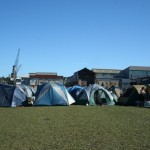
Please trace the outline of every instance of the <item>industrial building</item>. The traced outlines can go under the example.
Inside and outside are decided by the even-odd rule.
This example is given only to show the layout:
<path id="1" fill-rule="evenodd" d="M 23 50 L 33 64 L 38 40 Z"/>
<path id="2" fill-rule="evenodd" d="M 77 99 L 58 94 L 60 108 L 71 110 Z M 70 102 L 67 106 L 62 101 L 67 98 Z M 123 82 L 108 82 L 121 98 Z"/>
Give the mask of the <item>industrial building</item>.
<path id="1" fill-rule="evenodd" d="M 126 89 L 131 85 L 136 84 L 140 84 L 144 83 L 146 84 L 150 84 L 150 67 L 142 66 L 130 66 L 122 70 L 118 69 L 94 69 L 90 70 L 86 68 L 84 68 L 76 72 L 71 76 L 67 78 L 67 84 L 68 86 L 72 86 L 77 84 L 83 86 L 84 86 L 95 83 L 99 84 L 105 87 L 105 88 L 109 88 L 113 86 L 118 87 L 122 89 Z"/>
<path id="2" fill-rule="evenodd" d="M 35 73 L 29 73 L 29 85 L 33 87 L 35 89 L 40 85 L 43 83 L 50 82 L 50 81 L 59 82 L 63 84 L 63 76 L 58 76 L 57 73 L 49 72 L 37 72 Z"/>

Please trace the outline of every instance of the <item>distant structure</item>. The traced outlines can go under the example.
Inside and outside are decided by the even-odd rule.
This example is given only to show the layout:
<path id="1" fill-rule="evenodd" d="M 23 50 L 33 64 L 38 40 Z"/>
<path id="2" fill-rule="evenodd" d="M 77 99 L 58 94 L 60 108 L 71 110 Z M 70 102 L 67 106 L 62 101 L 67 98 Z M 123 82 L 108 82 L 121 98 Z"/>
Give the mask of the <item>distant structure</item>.
<path id="1" fill-rule="evenodd" d="M 24 74 L 26 75 L 22 75 L 21 78 L 21 84 L 26 85 L 30 85 L 30 83 L 29 74 Z"/>
<path id="2" fill-rule="evenodd" d="M 84 68 L 76 72 L 71 76 L 67 78 L 67 81 L 66 86 L 70 87 L 69 86 L 77 85 L 84 86 L 89 86 L 87 85 L 92 84 L 94 83 L 95 73 L 93 71 L 86 68 Z"/>
<path id="3" fill-rule="evenodd" d="M 116 87 L 125 90 L 131 85 L 142 84 L 150 84 L 150 67 L 148 66 L 129 66 L 129 67 L 122 70 L 118 69 L 95 69 L 90 70 L 86 68 L 84 68 L 76 72 L 71 76 L 67 78 L 66 85 L 69 86 L 77 85 L 77 84 L 81 86 L 86 86 L 94 83 L 99 84 L 106 88 Z"/>
<path id="4" fill-rule="evenodd" d="M 18 84 L 21 84 L 21 81 L 19 82 L 19 80 L 17 80 L 17 74 L 21 66 L 21 65 L 18 65 L 19 62 L 20 49 L 18 49 L 18 53 L 17 53 L 17 56 L 15 61 L 15 64 L 14 64 L 12 69 L 11 77 L 10 77 L 10 84 L 16 85 L 16 83 Z M 17 81 L 17 82 L 16 82 Z"/>
<path id="5" fill-rule="evenodd" d="M 106 87 L 104 88 L 109 88 L 113 86 L 117 87 L 121 86 L 119 84 L 119 80 L 121 79 L 115 77 L 122 71 L 118 69 L 99 69 L 93 68 L 92 70 L 95 74 L 95 83 L 100 84 L 100 85 Z"/>
<path id="6" fill-rule="evenodd" d="M 120 72 L 117 76 L 118 77 L 121 79 L 120 82 L 121 88 L 125 89 L 131 85 L 144 84 L 150 84 L 150 67 L 148 66 L 130 66 L 126 68 Z"/>
<path id="7" fill-rule="evenodd" d="M 44 83 L 51 82 L 51 81 L 58 82 L 63 84 L 63 80 L 64 80 L 63 76 L 58 76 L 57 73 L 51 72 L 37 72 L 35 73 L 29 73 L 29 85 L 31 86 L 36 90 L 38 86 Z"/>

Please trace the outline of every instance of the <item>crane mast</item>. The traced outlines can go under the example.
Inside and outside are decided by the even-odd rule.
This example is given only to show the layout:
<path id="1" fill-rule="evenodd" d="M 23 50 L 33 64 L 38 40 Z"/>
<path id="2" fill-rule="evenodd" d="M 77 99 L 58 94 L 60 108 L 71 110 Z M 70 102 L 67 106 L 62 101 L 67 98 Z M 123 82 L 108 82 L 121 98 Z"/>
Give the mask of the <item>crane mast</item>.
<path id="1" fill-rule="evenodd" d="M 15 64 L 14 64 L 12 69 L 11 78 L 10 79 L 14 86 L 15 85 L 16 85 L 17 74 L 21 66 L 21 65 L 18 66 L 19 61 L 20 49 L 18 49 L 17 58 L 16 56 Z"/>

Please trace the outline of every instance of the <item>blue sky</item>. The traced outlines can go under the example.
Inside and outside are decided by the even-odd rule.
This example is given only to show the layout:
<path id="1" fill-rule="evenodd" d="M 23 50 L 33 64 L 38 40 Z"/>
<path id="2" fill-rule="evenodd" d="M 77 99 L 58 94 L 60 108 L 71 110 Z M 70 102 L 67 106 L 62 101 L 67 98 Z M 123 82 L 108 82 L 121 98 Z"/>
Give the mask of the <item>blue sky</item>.
<path id="1" fill-rule="evenodd" d="M 123 69 L 129 66 L 150 66 L 149 57 L 150 59 L 150 0 L 0 0 L 0 50 L 1 54 L 0 63 L 0 76 L 7 76 L 11 73 L 13 64 L 14 65 L 18 50 L 20 47 L 20 57 L 19 62 L 22 66 L 17 75 L 22 75 L 33 72 L 56 72 L 60 75 L 66 76 L 70 76 L 75 72 L 85 67 L 90 69 L 94 68 L 117 69 Z"/>

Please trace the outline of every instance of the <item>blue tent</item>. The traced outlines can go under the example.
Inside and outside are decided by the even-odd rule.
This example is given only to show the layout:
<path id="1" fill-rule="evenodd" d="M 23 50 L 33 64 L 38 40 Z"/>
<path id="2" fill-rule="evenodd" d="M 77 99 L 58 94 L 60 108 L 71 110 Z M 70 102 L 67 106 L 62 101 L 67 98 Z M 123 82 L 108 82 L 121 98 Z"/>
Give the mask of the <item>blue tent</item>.
<path id="1" fill-rule="evenodd" d="M 26 95 L 23 90 L 22 90 L 15 86 L 7 85 L 0 84 L 0 106 L 5 107 L 12 107 L 21 106 L 25 104 L 26 100 Z"/>
<path id="2" fill-rule="evenodd" d="M 70 87 L 67 89 L 68 91 L 75 100 L 76 100 L 78 96 L 83 89 L 84 88 L 78 85 L 76 85 L 71 87 Z"/>
<path id="3" fill-rule="evenodd" d="M 68 92 L 65 86 L 61 84 L 52 82 L 48 83 L 45 83 L 38 87 L 37 91 L 35 96 L 36 96 L 34 104 L 35 106 L 38 105 L 45 105 L 49 106 L 56 105 L 69 105 L 75 102 L 71 95 Z"/>

